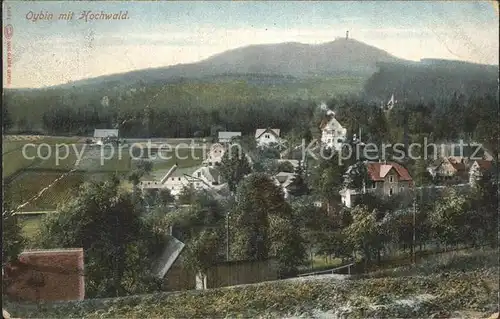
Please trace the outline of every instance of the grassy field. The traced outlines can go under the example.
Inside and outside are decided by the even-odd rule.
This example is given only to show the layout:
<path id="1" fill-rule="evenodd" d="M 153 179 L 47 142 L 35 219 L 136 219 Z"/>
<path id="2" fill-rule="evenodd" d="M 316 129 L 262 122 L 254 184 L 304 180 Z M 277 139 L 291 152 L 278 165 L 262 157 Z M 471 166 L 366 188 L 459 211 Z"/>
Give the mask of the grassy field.
<path id="1" fill-rule="evenodd" d="M 117 171 L 121 172 L 130 170 L 130 155 L 128 149 L 123 149 L 120 154 L 117 150 L 111 159 L 104 158 L 101 165 L 100 156 L 101 150 L 89 146 L 85 144 L 74 144 L 80 138 L 50 137 L 45 137 L 33 140 L 11 140 L 7 137 L 4 137 L 2 143 L 2 178 L 6 178 L 26 168 L 45 170 L 70 170 L 74 168 L 78 158 L 82 156 L 82 161 L 78 163 L 77 168 L 82 170 L 101 171 Z M 23 146 L 29 143 L 35 144 L 35 147 L 26 147 L 23 155 Z M 49 146 L 40 146 L 40 144 L 46 144 Z M 56 144 L 64 144 L 68 147 L 62 146 Z M 105 148 L 103 154 L 109 151 Z"/>
<path id="2" fill-rule="evenodd" d="M 202 164 L 203 158 L 203 151 L 200 149 L 179 149 L 176 154 L 165 154 L 164 157 L 167 158 L 167 156 L 173 158 L 167 159 L 160 159 L 152 160 L 153 164 L 152 172 L 150 174 L 143 176 L 142 180 L 150 180 L 161 179 L 160 175 L 161 176 L 165 174 L 173 165 L 177 163 L 179 170 L 188 169 L 194 168 Z M 136 168 L 138 161 L 134 160 L 132 163 L 132 168 Z"/>
<path id="3" fill-rule="evenodd" d="M 431 317 L 444 318 L 479 318 L 488 316 L 497 311 L 498 277 L 498 249 L 481 250 L 475 249 L 468 251 L 444 255 L 424 261 L 420 267 L 414 267 L 411 273 L 401 273 L 386 277 L 340 280 L 334 276 L 327 275 L 268 282 L 257 284 L 206 290 L 155 294 L 106 299 L 90 299 L 85 301 L 36 305 L 7 303 L 5 307 L 16 317 L 75 318 L 160 318 L 168 314 L 169 318 L 365 318 L 427 318 Z"/>
<path id="4" fill-rule="evenodd" d="M 85 181 L 99 178 L 101 179 L 107 177 L 110 173 L 95 173 L 75 172 L 71 173 L 62 179 L 54 183 L 55 180 L 63 174 L 61 172 L 45 171 L 29 171 L 24 172 L 6 186 L 4 192 L 4 200 L 7 200 L 15 206 L 19 205 L 31 199 L 44 188 L 51 185 L 39 198 L 34 200 L 28 205 L 23 208 L 22 211 L 55 210 L 58 204 L 62 203 L 74 197 L 80 185 Z"/>
<path id="5" fill-rule="evenodd" d="M 3 198 L 18 206 L 30 199 L 44 188 L 52 184 L 59 176 L 73 169 L 78 170 L 62 180 L 56 183 L 45 191 L 41 197 L 22 209 L 24 211 L 47 210 L 55 209 L 59 203 L 63 202 L 70 198 L 79 185 L 85 180 L 99 178 L 110 173 L 125 174 L 135 167 L 131 158 L 129 148 L 123 148 L 120 153 L 117 149 L 112 155 L 109 148 L 103 148 L 81 144 L 70 144 L 68 154 L 65 148 L 59 148 L 59 159 L 56 158 L 56 144 L 76 141 L 70 138 L 43 137 L 32 141 L 28 140 L 21 141 L 3 138 L 3 178 L 13 177 L 12 181 L 7 179 Z M 180 149 L 163 156 L 173 157 L 167 160 L 156 160 L 152 170 L 157 171 L 168 169 L 177 163 L 180 168 L 194 167 L 201 164 L 203 155 L 202 149 Z M 32 147 L 27 148 L 27 155 L 36 159 L 29 159 L 22 155 L 22 146 L 32 142 L 36 144 L 47 143 L 50 147 L 42 147 L 37 156 L 37 149 Z M 40 156 L 45 157 L 49 152 L 53 155 L 45 159 L 36 158 Z M 186 139 L 176 139 L 180 143 L 185 143 Z"/>
<path id="6" fill-rule="evenodd" d="M 37 234 L 40 228 L 40 225 L 44 216 L 45 215 L 33 215 L 31 216 L 22 216 L 18 217 L 19 222 L 21 223 L 23 236 L 29 241 L 34 238 Z"/>
<path id="7" fill-rule="evenodd" d="M 75 191 L 77 191 L 79 185 L 83 182 L 85 178 L 84 174 L 75 172 L 70 174 L 64 178 L 54 183 L 54 182 L 62 174 L 58 172 L 24 172 L 6 186 L 4 194 L 5 199 L 15 205 L 21 204 L 32 198 L 44 188 L 52 184 L 54 184 L 45 191 L 41 197 L 33 201 L 22 209 L 24 211 L 49 210 L 56 209 L 58 204 L 71 198 Z"/>

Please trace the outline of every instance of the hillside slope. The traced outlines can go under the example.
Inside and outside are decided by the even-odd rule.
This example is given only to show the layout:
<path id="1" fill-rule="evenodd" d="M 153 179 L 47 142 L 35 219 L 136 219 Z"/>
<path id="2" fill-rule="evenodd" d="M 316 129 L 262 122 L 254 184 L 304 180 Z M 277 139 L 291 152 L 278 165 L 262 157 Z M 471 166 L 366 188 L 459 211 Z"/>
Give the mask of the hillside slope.
<path id="1" fill-rule="evenodd" d="M 191 79 L 205 79 L 209 81 L 209 77 L 231 74 L 258 76 L 266 78 L 287 77 L 307 77 L 320 75 L 337 76 L 368 76 L 376 71 L 376 62 L 394 62 L 403 61 L 380 49 L 355 40 L 338 39 L 331 42 L 315 45 L 296 43 L 288 43 L 253 45 L 226 51 L 199 62 L 190 64 L 182 64 L 173 66 L 140 70 L 119 74 L 109 75 L 78 81 L 59 86 L 64 87 L 87 85 L 118 84 L 140 82 L 145 85 L 159 81 L 174 82 L 184 78 Z"/>

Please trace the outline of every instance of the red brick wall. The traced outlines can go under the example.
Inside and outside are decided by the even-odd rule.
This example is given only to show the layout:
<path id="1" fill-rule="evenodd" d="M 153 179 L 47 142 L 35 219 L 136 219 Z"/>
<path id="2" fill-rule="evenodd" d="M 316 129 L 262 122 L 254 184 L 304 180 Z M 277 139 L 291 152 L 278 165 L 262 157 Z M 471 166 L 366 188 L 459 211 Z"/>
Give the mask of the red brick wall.
<path id="1" fill-rule="evenodd" d="M 19 264 L 11 266 L 7 274 L 10 282 L 7 292 L 10 296 L 17 299 L 33 301 L 41 300 L 46 301 L 59 301 L 80 300 L 84 300 L 84 261 L 82 249 L 72 249 L 62 250 L 26 251 L 19 256 Z"/>

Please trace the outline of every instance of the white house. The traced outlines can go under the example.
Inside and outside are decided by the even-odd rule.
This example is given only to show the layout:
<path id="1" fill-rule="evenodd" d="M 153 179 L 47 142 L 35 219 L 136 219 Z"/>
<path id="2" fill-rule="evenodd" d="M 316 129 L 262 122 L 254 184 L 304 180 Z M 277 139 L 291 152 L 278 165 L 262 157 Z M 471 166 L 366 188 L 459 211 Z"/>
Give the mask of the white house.
<path id="1" fill-rule="evenodd" d="M 257 129 L 255 134 L 255 138 L 258 146 L 262 147 L 263 146 L 268 146 L 272 144 L 275 144 L 280 143 L 280 129 L 272 129 L 268 128 L 266 129 Z"/>
<path id="2" fill-rule="evenodd" d="M 384 107 L 384 110 L 388 111 L 392 110 L 395 105 L 397 102 L 397 100 L 395 100 L 394 95 L 393 93 L 391 96 L 391 97 L 387 103 Z"/>
<path id="3" fill-rule="evenodd" d="M 492 169 L 493 166 L 491 161 L 485 160 L 474 160 L 470 166 L 469 171 L 469 184 L 472 186 L 481 178 L 484 173 Z"/>
<path id="4" fill-rule="evenodd" d="M 95 143 L 100 144 L 104 144 L 102 143 L 106 140 L 104 139 L 114 138 L 118 138 L 119 134 L 119 133 L 118 129 L 95 129 L 93 138 Z"/>
<path id="5" fill-rule="evenodd" d="M 222 158 L 226 150 L 225 146 L 219 143 L 215 143 L 217 144 L 212 144 L 206 158 L 203 162 L 204 165 L 211 166 L 216 166 L 220 164 L 222 160 Z"/>
<path id="6" fill-rule="evenodd" d="M 333 111 L 328 111 L 327 116 L 320 124 L 320 128 L 322 133 L 321 140 L 322 144 L 327 148 L 335 149 L 336 151 L 340 151 L 344 142 L 345 142 L 347 134 L 347 129 L 342 126 L 336 119 L 334 116 L 335 115 Z"/>
<path id="7" fill-rule="evenodd" d="M 141 189 L 168 189 L 172 195 L 177 197 L 182 191 L 186 187 L 192 186 L 196 189 L 211 189 L 216 187 L 221 184 L 221 178 L 218 170 L 211 167 L 205 166 L 199 167 L 192 173 L 184 171 L 178 170 L 175 164 L 160 181 L 141 181 Z"/>
<path id="8" fill-rule="evenodd" d="M 289 197 L 288 187 L 291 183 L 293 180 L 295 174 L 293 173 L 284 172 L 280 172 L 274 176 L 273 179 L 276 185 L 282 188 L 284 196 L 285 199 Z"/>
<path id="9" fill-rule="evenodd" d="M 221 143 L 229 143 L 235 138 L 240 138 L 242 134 L 241 132 L 230 132 L 220 131 L 222 132 L 218 132 L 218 142 Z"/>

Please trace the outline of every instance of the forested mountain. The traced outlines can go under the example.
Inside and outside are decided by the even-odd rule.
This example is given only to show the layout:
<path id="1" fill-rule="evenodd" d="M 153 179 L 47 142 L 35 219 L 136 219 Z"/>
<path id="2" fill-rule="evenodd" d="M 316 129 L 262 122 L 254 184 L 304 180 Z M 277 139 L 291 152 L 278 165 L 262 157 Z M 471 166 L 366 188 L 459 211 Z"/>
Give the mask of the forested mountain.
<path id="1" fill-rule="evenodd" d="M 467 96 L 476 95 L 493 94 L 498 91 L 498 66 L 484 65 L 470 63 L 459 61 L 424 59 L 417 63 L 378 63 L 379 70 L 372 75 L 365 84 L 365 92 L 368 97 L 379 99 L 386 99 L 394 94 L 396 98 L 401 101 L 406 100 L 414 101 L 439 99 L 441 97 L 450 95 L 456 93 L 463 94 Z"/>
<path id="2" fill-rule="evenodd" d="M 436 119 L 442 119 L 458 105 L 473 103 L 470 97 L 498 99 L 498 66 L 479 65 L 465 62 L 440 60 L 405 61 L 395 58 L 386 52 L 354 40 L 339 39 L 325 44 L 313 45 L 290 43 L 251 46 L 225 52 L 198 63 L 164 68 L 143 70 L 79 81 L 66 85 L 41 89 L 5 89 L 3 99 L 4 127 L 12 132 L 40 131 L 46 134 L 61 134 L 88 135 L 96 128 L 119 128 L 124 137 L 190 137 L 199 130 L 208 136 L 215 128 L 240 131 L 248 135 L 258 127 L 280 127 L 284 133 L 294 129 L 301 134 L 310 129 L 313 111 L 320 102 L 351 94 L 357 95 L 355 100 L 342 100 L 351 114 L 361 104 L 361 113 L 369 114 L 368 106 L 385 101 L 393 94 L 399 102 L 398 110 L 409 108 L 401 103 L 424 103 Z M 449 102 L 454 96 L 460 97 L 461 103 Z M 481 108 L 474 106 L 472 111 L 479 112 Z M 360 125 L 359 120 L 352 125 Z"/>
<path id="3" fill-rule="evenodd" d="M 376 62 L 392 62 L 403 61 L 380 49 L 352 39 L 338 39 L 331 42 L 315 45 L 296 43 L 288 43 L 253 45 L 227 51 L 196 63 L 188 64 L 183 64 L 167 67 L 147 69 L 77 81 L 59 86 L 61 87 L 84 86 L 119 86 L 140 83 L 147 85 L 160 81 L 164 83 L 175 83 L 184 79 L 210 81 L 213 76 L 219 77 L 236 76 L 241 79 L 252 78 L 262 79 L 266 81 L 292 81 L 297 77 L 301 78 L 315 76 L 343 77 L 348 76 L 370 76 L 376 69 Z"/>

